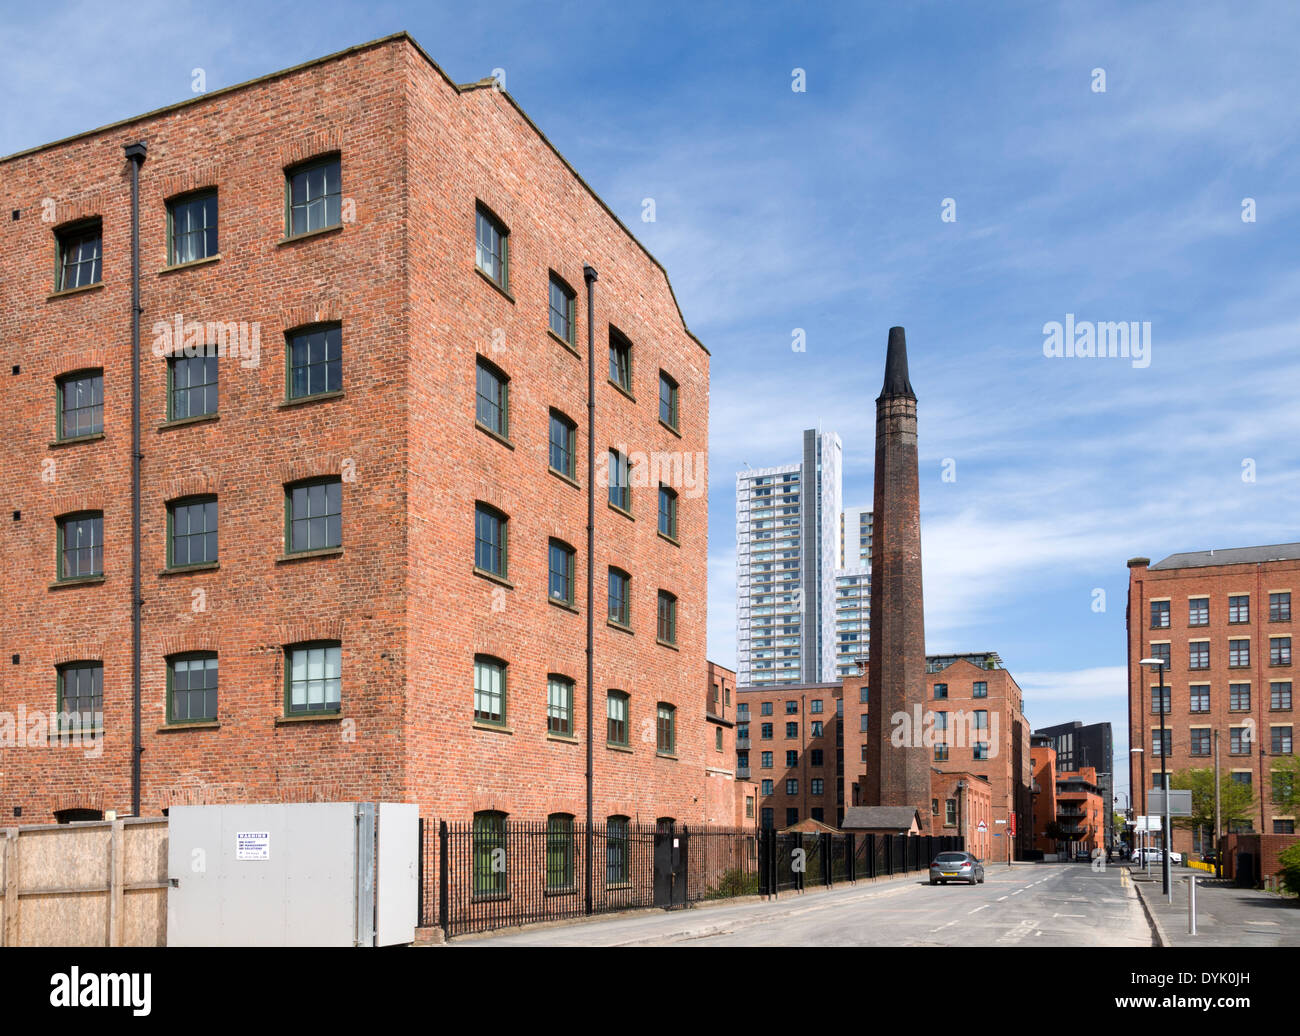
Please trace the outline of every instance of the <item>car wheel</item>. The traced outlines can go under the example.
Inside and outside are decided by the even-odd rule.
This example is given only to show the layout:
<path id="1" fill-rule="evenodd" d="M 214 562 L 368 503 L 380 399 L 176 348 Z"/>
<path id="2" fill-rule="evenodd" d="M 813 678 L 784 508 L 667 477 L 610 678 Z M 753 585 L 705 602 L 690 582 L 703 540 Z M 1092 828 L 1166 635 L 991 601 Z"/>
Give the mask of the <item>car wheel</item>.
<path id="1" fill-rule="evenodd" d="M 977 884 L 977 879 L 973 877 L 969 880 L 969 885 L 973 886 Z"/>
<path id="2" fill-rule="evenodd" d="M 932 887 L 933 886 L 937 885 L 938 883 L 937 879 L 930 878 L 929 883 Z"/>
<path id="3" fill-rule="evenodd" d="M 985 879 L 982 875 L 978 880 L 980 884 L 983 884 Z"/>

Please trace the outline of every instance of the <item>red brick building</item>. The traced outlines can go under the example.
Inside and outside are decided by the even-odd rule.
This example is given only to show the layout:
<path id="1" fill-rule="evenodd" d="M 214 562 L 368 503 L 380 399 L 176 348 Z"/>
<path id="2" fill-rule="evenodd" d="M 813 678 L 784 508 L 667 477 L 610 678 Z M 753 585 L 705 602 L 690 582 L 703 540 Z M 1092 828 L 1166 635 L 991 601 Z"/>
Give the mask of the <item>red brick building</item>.
<path id="1" fill-rule="evenodd" d="M 737 688 L 737 773 L 758 783 L 760 826 L 786 829 L 808 818 L 837 827 L 844 813 L 843 780 L 843 684 L 829 683 Z"/>
<path id="2" fill-rule="evenodd" d="M 931 773 L 948 775 L 932 785 L 928 812 L 933 834 L 951 834 L 948 801 L 963 773 L 986 782 L 987 791 L 971 791 L 977 797 L 988 794 L 990 852 L 1004 858 L 1011 815 L 1016 814 L 1016 851 L 1029 848 L 1030 778 L 1029 727 L 1023 714 L 1023 694 L 995 651 L 963 654 L 926 656 L 925 703 L 919 710 L 891 720 L 886 729 L 920 742 L 928 755 Z M 868 733 L 866 676 L 845 680 L 844 752 L 849 764 L 846 780 L 850 805 L 862 805 L 866 778 Z"/>
<path id="3" fill-rule="evenodd" d="M 699 823 L 721 811 L 706 804 L 719 720 L 704 713 L 709 353 L 685 326 L 664 271 L 515 104 L 492 80 L 459 87 L 405 34 L 401 34 L 0 160 L 5 306 L 0 311 L 3 550 L 10 575 L 0 601 L 2 635 L 0 813 L 29 822 L 131 809 L 136 759 L 142 815 L 197 801 L 414 800 L 429 814 L 460 821 L 487 810 L 525 819 L 586 814 L 587 620 L 592 613 L 593 815 Z M 133 671 L 132 175 L 138 176 L 140 633 L 138 711 Z M 88 720 L 88 742 L 64 748 L 34 736 L 61 711 Z M 594 368 L 594 433 L 588 427 L 588 361 Z"/>
<path id="4" fill-rule="evenodd" d="M 706 776 L 705 823 L 755 827 L 758 817 L 758 788 L 756 783 L 738 771 L 736 720 L 738 703 L 734 700 L 736 672 L 709 661 L 706 718 L 710 732 L 705 770 Z"/>
<path id="5" fill-rule="evenodd" d="M 1031 746 L 1031 796 L 1032 806 L 1030 835 L 1030 847 L 1038 852 L 1055 853 L 1058 847 L 1056 841 L 1047 837 L 1046 830 L 1057 820 L 1057 807 L 1056 792 L 1057 782 L 1056 753 L 1049 740 L 1045 738 Z"/>
<path id="6" fill-rule="evenodd" d="M 1143 750 L 1129 755 L 1134 811 L 1140 815 L 1148 803 L 1144 790 L 1159 786 L 1163 751 L 1169 775 L 1185 769 L 1212 769 L 1217 738 L 1221 781 L 1237 781 L 1251 788 L 1254 803 L 1250 819 L 1223 827 L 1295 838 L 1295 809 L 1280 803 L 1274 770 L 1279 761 L 1290 761 L 1294 753 L 1293 638 L 1297 635 L 1291 597 L 1300 587 L 1300 543 L 1175 554 L 1153 565 L 1147 558 L 1131 558 L 1127 615 L 1130 745 Z M 1203 849 L 1197 832 L 1174 825 L 1173 848 L 1185 854 Z M 1160 672 L 1139 662 L 1152 657 L 1165 660 L 1165 739 L 1161 745 Z"/>
<path id="7" fill-rule="evenodd" d="M 1069 771 L 1058 771 L 1057 766 L 1058 757 L 1050 737 L 1034 735 L 1031 750 L 1032 785 L 1031 792 L 1033 801 L 1031 837 L 1033 849 L 1045 853 L 1088 851 L 1107 848 L 1106 819 L 1109 808 L 1097 768 L 1081 766 Z"/>

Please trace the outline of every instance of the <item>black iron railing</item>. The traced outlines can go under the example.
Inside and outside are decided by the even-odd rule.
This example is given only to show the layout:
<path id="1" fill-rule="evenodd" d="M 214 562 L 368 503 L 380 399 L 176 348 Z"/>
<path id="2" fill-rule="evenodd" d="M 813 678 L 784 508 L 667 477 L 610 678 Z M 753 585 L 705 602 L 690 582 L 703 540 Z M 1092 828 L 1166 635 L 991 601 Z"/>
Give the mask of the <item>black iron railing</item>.
<path id="1" fill-rule="evenodd" d="M 585 823 L 525 822 L 503 819 L 493 822 L 451 824 L 421 818 L 420 925 L 441 927 L 448 936 L 546 921 L 653 906 L 677 907 L 704 900 L 758 893 L 759 833 L 756 828 L 680 827 L 665 829 L 651 825 L 600 823 L 588 829 Z M 587 884 L 588 852 L 591 860 L 591 884 Z"/>

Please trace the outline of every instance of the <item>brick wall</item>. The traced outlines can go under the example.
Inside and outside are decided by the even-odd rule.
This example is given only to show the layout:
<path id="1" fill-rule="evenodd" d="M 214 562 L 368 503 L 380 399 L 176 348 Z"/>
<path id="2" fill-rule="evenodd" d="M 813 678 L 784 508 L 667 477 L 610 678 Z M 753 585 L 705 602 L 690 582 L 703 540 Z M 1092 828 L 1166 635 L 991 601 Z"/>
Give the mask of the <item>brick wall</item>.
<path id="1" fill-rule="evenodd" d="M 477 809 L 500 809 L 522 819 L 585 811 L 586 329 L 582 263 L 596 267 L 596 446 L 675 459 L 679 511 L 676 543 L 657 535 L 657 486 L 633 484 L 631 519 L 607 507 L 603 480 L 595 489 L 595 815 L 702 822 L 713 734 L 703 715 L 707 504 L 702 463 L 686 481 L 680 461 L 700 462 L 707 451 L 708 354 L 686 329 L 664 274 L 501 91 L 455 86 L 403 35 L 0 162 L 7 305 L 0 316 L 5 405 L 0 411 L 3 550 L 12 570 L 27 574 L 0 598 L 4 646 L 0 712 L 53 712 L 57 663 L 84 658 L 104 663 L 104 733 L 96 753 L 46 746 L 4 753 L 0 814 L 40 820 L 58 808 L 130 809 L 130 190 L 122 144 L 148 140 L 141 176 L 143 684 L 143 814 L 183 802 L 376 798 L 418 801 L 427 814 L 465 820 Z M 152 353 L 153 328 L 180 313 L 187 320 L 250 321 L 261 330 L 258 363 L 222 358 L 218 417 L 186 425 L 167 422 L 165 361 Z M 283 484 L 324 474 L 342 476 L 343 548 L 322 556 L 285 558 Z M 342 648 L 342 714 L 299 723 L 284 716 L 284 645 L 308 639 L 338 639 Z M 344 220 L 335 230 L 285 242 L 285 166 L 329 151 L 340 154 Z M 326 319 L 342 324 L 343 393 L 286 406 L 285 331 Z M 219 498 L 220 567 L 166 575 L 166 502 L 201 489 Z M 167 271 L 166 199 L 199 186 L 218 188 L 221 259 Z M 219 720 L 200 729 L 167 723 L 166 656 L 196 649 L 219 653 Z M 104 580 L 54 588 L 55 517 L 88 508 L 104 511 Z M 104 370 L 104 436 L 53 447 L 55 378 L 86 366 Z M 53 297 L 54 228 L 93 214 L 103 221 L 103 285 Z M 509 584 L 473 574 L 474 502 L 484 500 L 509 515 Z M 487 356 L 510 377 L 509 445 L 474 427 L 475 355 Z M 479 652 L 507 661 L 508 730 L 477 729 L 473 717 L 473 659 Z M 475 271 L 475 203 L 486 203 L 509 227 L 509 297 Z M 577 421 L 578 487 L 547 471 L 549 407 Z M 576 612 L 548 602 L 547 543 L 554 536 L 575 548 Z M 578 292 L 576 348 L 548 334 L 547 284 L 552 269 Z M 576 682 L 573 737 L 547 736 L 546 683 L 553 672 Z M 614 563 L 632 574 L 631 633 L 606 625 L 606 569 Z M 633 400 L 606 381 L 609 326 L 633 342 Z M 613 687 L 631 695 L 629 750 L 605 746 L 605 692 Z M 658 422 L 659 369 L 680 384 L 680 435 Z M 678 597 L 676 646 L 656 643 L 656 595 L 662 587 Z M 677 707 L 676 752 L 656 753 L 655 714 L 660 701 Z"/>
<path id="2" fill-rule="evenodd" d="M 1255 829 L 1271 835 L 1274 818 L 1293 818 L 1291 811 L 1272 803 L 1273 727 L 1290 728 L 1294 738 L 1295 664 L 1271 665 L 1270 639 L 1296 636 L 1295 620 L 1269 621 L 1269 596 L 1274 592 L 1300 593 L 1300 560 L 1173 569 L 1151 569 L 1145 558 L 1129 561 L 1130 581 L 1127 619 L 1129 671 L 1129 735 L 1131 747 L 1144 750 L 1130 755 L 1130 777 L 1135 811 L 1141 812 L 1144 791 L 1158 784 L 1162 759 L 1155 750 L 1161 719 L 1156 703 L 1159 680 L 1152 667 L 1140 667 L 1139 660 L 1151 656 L 1157 645 L 1168 645 L 1171 665 L 1164 675 L 1170 709 L 1164 718 L 1171 750 L 1166 764 L 1170 775 L 1186 769 L 1213 769 L 1213 732 L 1219 733 L 1219 761 L 1223 781 L 1233 780 L 1238 773 L 1249 777 L 1255 801 L 1250 819 Z M 1245 596 L 1250 606 L 1246 622 L 1230 622 L 1229 596 Z M 1232 666 L 1229 641 L 1246 639 L 1250 646 L 1248 665 Z M 1191 643 L 1209 643 L 1209 668 L 1191 669 Z M 1192 626 L 1191 598 L 1208 598 L 1208 624 Z M 1193 831 L 1175 826 L 1172 846 L 1183 854 L 1192 851 Z M 1233 752 L 1232 730 L 1251 730 L 1254 734 L 1248 751 Z M 1290 706 L 1274 708 L 1271 690 L 1274 683 L 1291 687 Z M 1152 602 L 1168 602 L 1168 626 L 1152 627 Z M 1209 709 L 1193 711 L 1192 686 L 1209 688 Z M 1249 704 L 1235 709 L 1231 693 L 1233 685 L 1249 687 Z M 1193 731 L 1205 731 L 1194 746 L 1201 754 L 1193 755 Z"/>

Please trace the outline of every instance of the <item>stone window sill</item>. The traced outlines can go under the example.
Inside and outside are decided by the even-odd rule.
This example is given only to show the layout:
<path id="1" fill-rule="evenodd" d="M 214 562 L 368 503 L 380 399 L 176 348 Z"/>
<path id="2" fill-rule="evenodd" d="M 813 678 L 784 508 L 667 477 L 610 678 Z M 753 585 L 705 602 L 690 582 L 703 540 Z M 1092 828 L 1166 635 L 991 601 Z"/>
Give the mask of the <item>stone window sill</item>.
<path id="1" fill-rule="evenodd" d="M 327 713 L 278 716 L 275 721 L 276 726 L 316 722 L 338 722 L 344 719 L 342 712 L 331 712 Z"/>
<path id="2" fill-rule="evenodd" d="M 157 431 L 162 432 L 170 429 L 189 426 L 219 420 L 219 415 L 215 413 L 194 416 L 185 418 L 169 420 L 162 423 L 157 426 Z"/>
<path id="3" fill-rule="evenodd" d="M 157 273 L 161 276 L 174 273 L 196 267 L 204 266 L 218 262 L 222 257 L 220 253 L 214 255 L 182 263 L 171 264 L 160 269 Z"/>
<path id="4" fill-rule="evenodd" d="M 635 403 L 636 401 L 635 397 L 628 388 L 625 387 L 618 382 L 611 378 L 607 379 L 609 383 L 630 400 Z"/>
<path id="5" fill-rule="evenodd" d="M 678 438 L 682 438 L 682 434 L 679 428 L 672 425 L 660 418 L 659 421 L 660 425 L 669 431 Z"/>
<path id="6" fill-rule="evenodd" d="M 94 441 L 104 440 L 106 433 L 100 432 L 84 435 L 53 440 L 47 445 L 51 448 L 56 448 Z"/>
<path id="7" fill-rule="evenodd" d="M 58 580 L 49 585 L 49 589 L 54 590 L 68 587 L 100 584 L 104 582 L 106 577 L 102 575 L 80 577 Z"/>
<path id="8" fill-rule="evenodd" d="M 199 721 L 197 722 L 179 722 L 171 723 L 158 727 L 155 733 L 167 733 L 191 730 L 213 730 L 221 728 L 221 723 L 217 721 Z"/>
<path id="9" fill-rule="evenodd" d="M 561 471 L 548 465 L 548 471 L 553 475 L 577 489 L 581 489 L 580 485 L 575 479 Z"/>
<path id="10" fill-rule="evenodd" d="M 514 305 L 516 300 L 510 292 L 485 272 L 476 264 L 473 268 L 480 278 L 492 287 Z"/>
<path id="11" fill-rule="evenodd" d="M 475 566 L 472 570 L 473 574 L 479 577 L 502 586 L 509 589 L 515 589 L 514 584 L 507 579 L 494 573 Z"/>
<path id="12" fill-rule="evenodd" d="M 608 750 L 629 754 L 633 754 L 633 749 L 628 746 L 607 742 L 606 746 Z"/>
<path id="13" fill-rule="evenodd" d="M 479 720 L 473 722 L 473 729 L 482 731 L 502 734 L 513 735 L 514 731 L 512 727 L 508 725 L 491 723 Z"/>
<path id="14" fill-rule="evenodd" d="M 93 284 L 76 287 L 77 288 L 64 289 L 53 292 L 47 296 L 47 301 L 49 301 L 103 289 L 104 283 L 101 281 Z"/>
<path id="15" fill-rule="evenodd" d="M 556 333 L 548 327 L 547 334 L 553 339 L 558 342 L 574 355 L 580 357 L 581 355 L 576 346 Z"/>
<path id="16" fill-rule="evenodd" d="M 285 554 L 276 559 L 276 565 L 317 558 L 342 556 L 344 549 L 340 546 L 310 550 Z"/>
<path id="17" fill-rule="evenodd" d="M 561 734 L 559 733 L 548 731 L 546 737 L 548 741 L 552 741 L 573 744 L 578 744 L 579 740 L 576 735 Z"/>
<path id="18" fill-rule="evenodd" d="M 580 614 L 579 610 L 573 603 L 555 598 L 548 597 L 548 602 L 552 605 L 574 614 Z"/>
<path id="19" fill-rule="evenodd" d="M 286 409 L 345 397 L 345 390 L 334 391 L 318 393 L 307 396 L 287 399 L 276 405 L 280 409 Z"/>
<path id="20" fill-rule="evenodd" d="M 197 572 L 214 571 L 219 569 L 219 562 L 211 562 L 185 566 L 164 568 L 158 572 L 159 577 L 164 577 L 182 575 Z"/>
<path id="21" fill-rule="evenodd" d="M 283 247 L 298 242 L 340 232 L 343 230 L 344 224 L 340 223 L 334 225 L 300 233 L 295 235 L 287 235 L 277 242 L 277 247 Z"/>
<path id="22" fill-rule="evenodd" d="M 680 547 L 680 541 L 676 538 L 659 530 L 658 536 L 676 547 Z"/>
<path id="23" fill-rule="evenodd" d="M 611 502 L 607 502 L 607 506 L 612 510 L 628 519 L 628 520 L 635 521 L 635 519 L 631 512 Z"/>
<path id="24" fill-rule="evenodd" d="M 505 436 L 476 419 L 473 426 L 512 450 L 516 449 L 514 444 Z"/>
<path id="25" fill-rule="evenodd" d="M 658 645 L 666 647 L 676 651 L 680 650 L 675 643 L 657 637 L 656 642 Z"/>
<path id="26" fill-rule="evenodd" d="M 615 629 L 630 635 L 634 632 L 630 626 L 620 623 L 612 619 L 607 619 L 607 625 Z"/>

